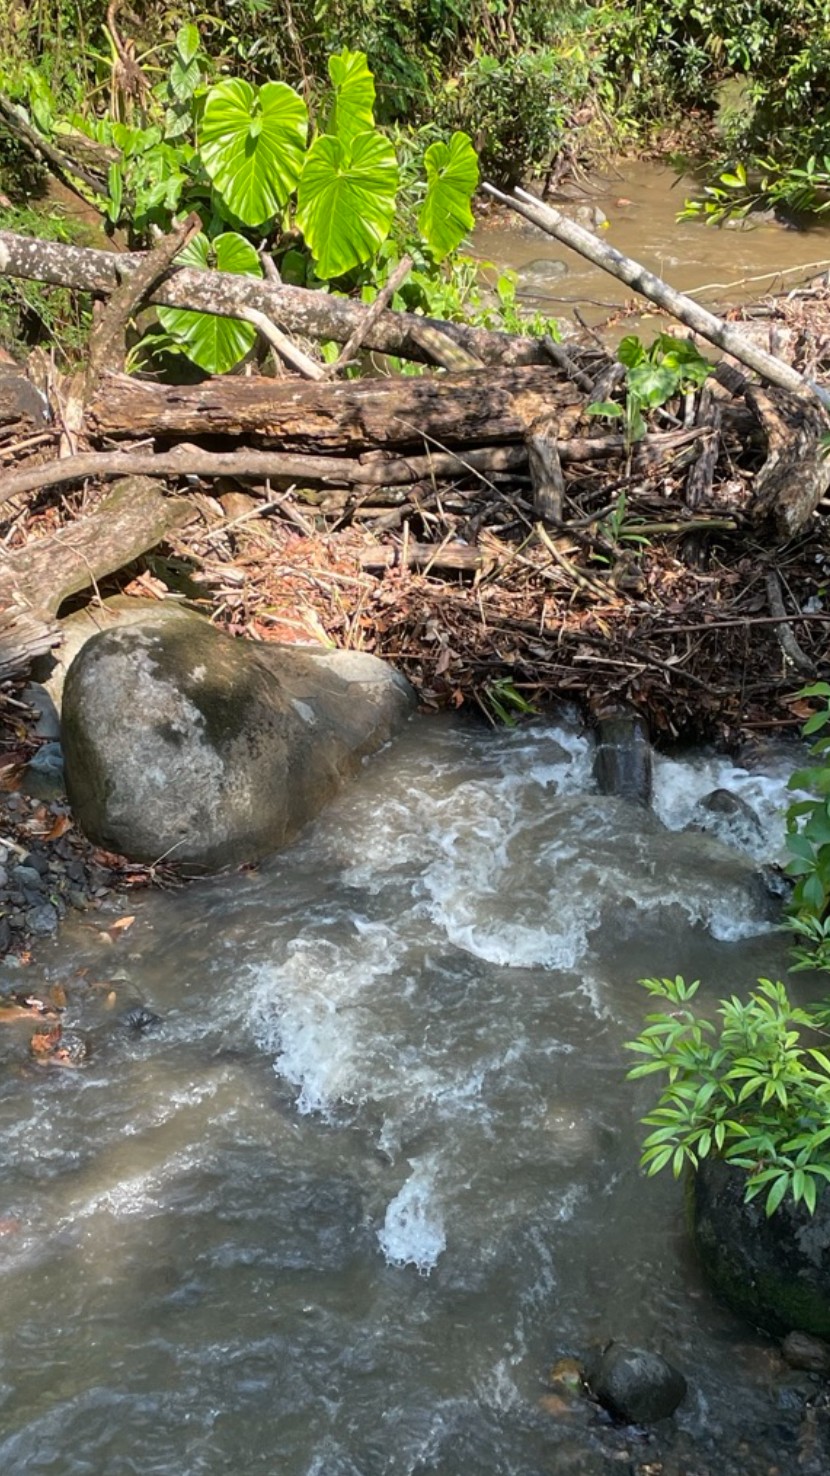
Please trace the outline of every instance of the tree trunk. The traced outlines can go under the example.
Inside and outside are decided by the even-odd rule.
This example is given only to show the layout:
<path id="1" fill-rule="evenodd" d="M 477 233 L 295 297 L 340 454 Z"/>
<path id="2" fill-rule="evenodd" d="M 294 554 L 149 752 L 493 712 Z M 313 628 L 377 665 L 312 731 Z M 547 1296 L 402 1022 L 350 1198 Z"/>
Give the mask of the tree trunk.
<path id="1" fill-rule="evenodd" d="M 579 394 L 552 366 L 490 370 L 467 375 L 355 380 L 328 384 L 228 376 L 191 386 L 167 386 L 117 375 L 104 379 L 88 407 L 87 428 L 98 438 L 242 437 L 261 446 L 275 446 L 284 452 L 352 454 L 377 447 L 415 448 L 494 444 L 522 440 L 528 424 L 543 414 L 562 416 L 570 406 L 572 422 L 578 417 Z"/>
<path id="2" fill-rule="evenodd" d="M 345 344 L 359 329 L 371 309 L 356 301 L 334 297 L 326 293 L 228 273 L 179 268 L 171 271 L 149 296 L 152 303 L 235 316 L 243 306 L 258 309 L 290 335 Z M 540 340 L 484 330 L 410 314 L 387 311 L 375 322 L 363 340 L 364 348 L 421 362 L 433 362 L 436 333 L 486 364 L 512 365 L 550 362 Z M 43 281 L 107 296 L 142 264 L 143 253 L 114 253 L 48 242 L 0 230 L 0 275 Z"/>

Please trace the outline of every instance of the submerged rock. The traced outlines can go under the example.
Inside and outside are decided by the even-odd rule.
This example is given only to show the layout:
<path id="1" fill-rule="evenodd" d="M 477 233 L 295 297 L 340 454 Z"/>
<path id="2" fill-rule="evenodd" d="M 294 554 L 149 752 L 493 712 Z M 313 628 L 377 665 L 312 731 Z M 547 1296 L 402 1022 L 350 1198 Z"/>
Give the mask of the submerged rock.
<path id="1" fill-rule="evenodd" d="M 791 1368 L 830 1376 L 830 1344 L 804 1333 L 793 1331 L 783 1341 L 781 1349 L 784 1358 Z"/>
<path id="2" fill-rule="evenodd" d="M 719 1296 L 749 1321 L 778 1336 L 797 1331 L 821 1337 L 830 1337 L 830 1193 L 820 1193 L 814 1215 L 787 1197 L 772 1216 L 766 1217 L 764 1193 L 745 1203 L 746 1172 L 717 1158 L 704 1159 L 690 1182 L 690 1205 L 693 1235 L 703 1267 Z"/>
<path id="3" fill-rule="evenodd" d="M 672 1415 L 686 1395 L 687 1385 L 684 1376 L 659 1354 L 612 1342 L 604 1349 L 595 1351 L 586 1362 L 585 1376 L 589 1388 L 596 1399 L 616 1418 L 631 1424 L 649 1424 Z"/>
<path id="4" fill-rule="evenodd" d="M 378 659 L 361 653 L 251 643 L 222 635 L 201 619 L 155 620 L 99 634 L 86 643 L 69 670 L 63 696 L 62 729 L 67 791 L 81 829 L 96 843 L 135 860 L 153 863 L 164 856 L 193 870 L 211 870 L 258 859 L 284 845 L 333 797 L 344 779 L 398 730 L 414 706 L 414 694 L 406 681 Z"/>
<path id="5" fill-rule="evenodd" d="M 619 708 L 598 717 L 596 732 L 596 750 L 594 762 L 594 776 L 601 793 L 618 797 L 646 807 L 650 806 L 652 791 L 652 751 L 647 724 L 639 714 L 629 709 Z"/>

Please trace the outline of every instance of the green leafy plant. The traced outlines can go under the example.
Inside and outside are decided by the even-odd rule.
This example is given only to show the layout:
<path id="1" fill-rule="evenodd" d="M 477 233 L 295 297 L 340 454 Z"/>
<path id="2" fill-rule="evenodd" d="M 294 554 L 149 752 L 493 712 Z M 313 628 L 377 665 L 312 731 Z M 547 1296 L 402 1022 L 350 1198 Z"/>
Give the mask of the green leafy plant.
<path id="1" fill-rule="evenodd" d="M 620 342 L 617 352 L 618 360 L 626 366 L 626 396 L 624 407 L 613 401 L 594 402 L 586 408 L 589 414 L 622 419 L 626 440 L 630 444 L 643 438 L 647 429 L 644 412 L 663 406 L 677 394 L 688 388 L 702 386 L 712 367 L 689 340 L 676 338 L 669 334 L 660 334 L 647 350 L 637 335 L 628 335 Z"/>
<path id="2" fill-rule="evenodd" d="M 524 697 L 509 677 L 494 679 L 486 683 L 483 690 L 484 711 L 490 719 L 494 719 L 508 727 L 513 727 L 521 717 L 537 715 L 535 706 Z"/>
<path id="3" fill-rule="evenodd" d="M 794 771 L 788 782 L 789 789 L 806 792 L 804 798 L 794 800 L 787 808 L 787 848 L 790 854 L 785 870 L 795 881 L 791 907 L 790 926 L 803 937 L 809 937 L 815 923 L 823 923 L 830 901 L 830 736 L 825 730 L 830 726 L 830 683 L 818 682 L 801 689 L 798 697 L 816 700 L 820 705 L 802 726 L 802 736 L 813 739 L 809 752 L 813 762 Z M 822 947 L 822 957 L 830 956 Z M 814 932 L 815 941 L 821 941 Z"/>
<path id="4" fill-rule="evenodd" d="M 160 322 L 171 338 L 183 348 L 189 358 L 200 367 L 211 373 L 224 373 L 240 361 L 252 349 L 257 332 L 251 324 L 244 321 L 191 310 L 159 307 L 157 311 Z M 177 258 L 182 265 L 252 276 L 262 276 L 262 269 L 255 248 L 238 233 L 228 232 L 209 240 L 203 232 L 193 238 Z"/>
<path id="5" fill-rule="evenodd" d="M 830 1059 L 817 1045 L 803 1042 L 802 1031 L 814 1036 L 820 1022 L 818 1014 L 793 1005 L 783 984 L 762 979 L 746 1002 L 734 995 L 717 1004 L 718 1026 L 692 1006 L 700 981 L 688 985 L 681 976 L 640 981 L 652 997 L 664 1001 L 667 1008 L 647 1015 L 645 1028 L 626 1048 L 645 1058 L 628 1072 L 629 1079 L 658 1073 L 666 1078 L 655 1107 L 641 1119 L 651 1130 L 644 1142 L 641 1162 L 651 1176 L 670 1165 L 675 1177 L 715 1153 L 746 1172 L 746 1200 L 766 1192 L 766 1214 L 771 1215 L 787 1196 L 813 1213 L 820 1190 L 830 1177 Z"/>

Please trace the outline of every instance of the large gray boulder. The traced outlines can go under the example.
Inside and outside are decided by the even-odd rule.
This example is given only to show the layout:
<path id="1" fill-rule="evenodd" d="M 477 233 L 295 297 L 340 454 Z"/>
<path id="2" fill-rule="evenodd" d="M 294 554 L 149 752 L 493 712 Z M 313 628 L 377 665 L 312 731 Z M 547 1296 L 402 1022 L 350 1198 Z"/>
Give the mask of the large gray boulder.
<path id="1" fill-rule="evenodd" d="M 770 1218 L 765 1213 L 765 1192 L 745 1203 L 747 1172 L 716 1157 L 702 1160 L 689 1185 L 693 1237 L 706 1275 L 722 1299 L 752 1323 L 780 1336 L 795 1330 L 825 1338 L 830 1336 L 830 1187 L 820 1193 L 814 1215 L 801 1204 L 796 1206 L 789 1195 Z"/>
<path id="2" fill-rule="evenodd" d="M 130 858 L 151 863 L 164 856 L 192 871 L 211 870 L 258 859 L 287 843 L 334 795 L 344 779 L 400 728 L 416 701 L 408 683 L 383 662 L 366 654 L 251 643 L 222 635 L 196 617 L 174 621 L 154 620 L 96 635 L 85 644 L 68 671 L 63 695 L 62 730 L 67 789 L 78 823 L 92 841 Z"/>

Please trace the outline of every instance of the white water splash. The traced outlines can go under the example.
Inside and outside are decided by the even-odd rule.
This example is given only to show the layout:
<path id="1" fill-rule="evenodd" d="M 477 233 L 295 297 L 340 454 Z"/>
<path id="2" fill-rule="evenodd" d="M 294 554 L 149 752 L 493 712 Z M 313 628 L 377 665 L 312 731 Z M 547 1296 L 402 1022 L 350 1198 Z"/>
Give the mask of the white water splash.
<path id="1" fill-rule="evenodd" d="M 401 1267 L 413 1264 L 422 1275 L 428 1275 L 446 1247 L 446 1233 L 435 1195 L 437 1160 L 433 1154 L 422 1159 L 411 1159 L 412 1173 L 387 1207 L 383 1227 L 378 1233 L 378 1241 L 385 1257 L 390 1264 Z"/>

